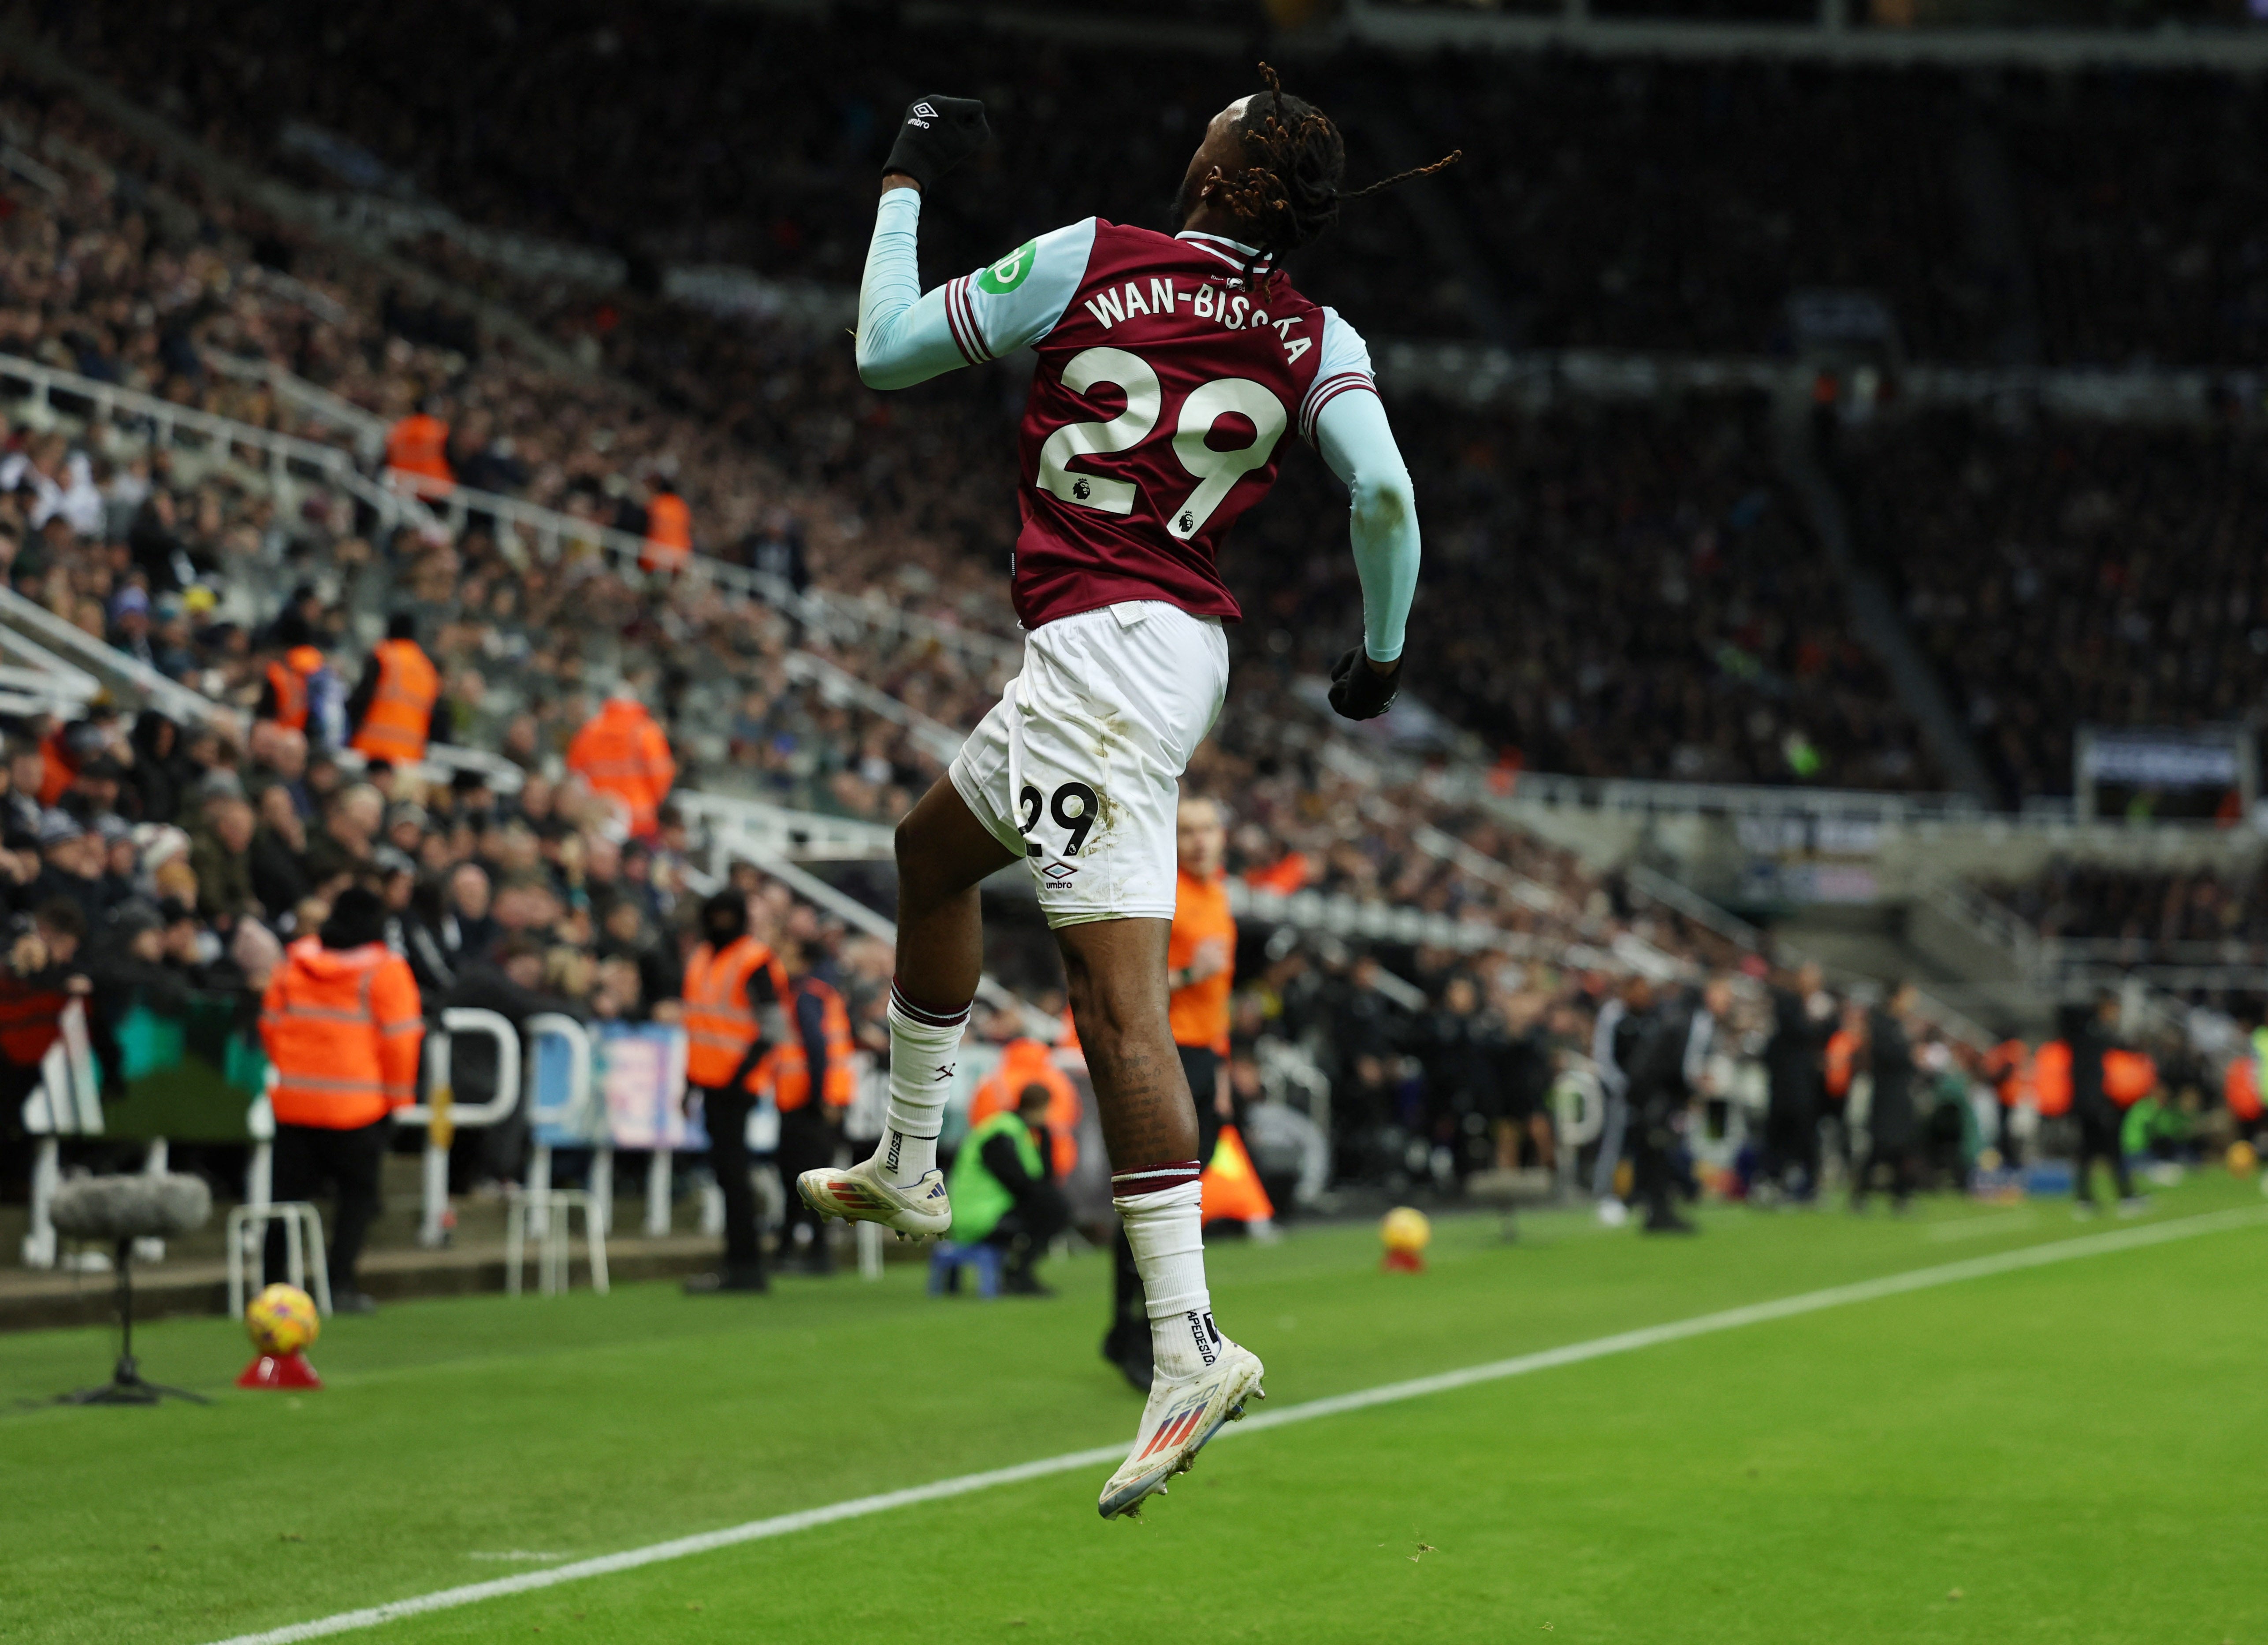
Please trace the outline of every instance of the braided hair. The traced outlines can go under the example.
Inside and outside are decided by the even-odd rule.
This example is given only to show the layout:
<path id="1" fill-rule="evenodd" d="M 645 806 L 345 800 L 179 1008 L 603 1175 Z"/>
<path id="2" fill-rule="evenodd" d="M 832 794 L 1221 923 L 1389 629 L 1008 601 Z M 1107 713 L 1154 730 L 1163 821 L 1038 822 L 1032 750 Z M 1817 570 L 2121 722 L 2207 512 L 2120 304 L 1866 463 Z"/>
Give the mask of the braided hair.
<path id="1" fill-rule="evenodd" d="M 1212 196 L 1244 225 L 1255 246 L 1270 265 L 1313 243 L 1336 223 L 1341 204 L 1415 178 L 1433 174 L 1459 161 L 1462 151 L 1351 191 L 1342 189 L 1345 159 L 1344 142 L 1336 126 L 1315 106 L 1284 92 L 1276 70 L 1263 62 L 1258 67 L 1266 89 L 1248 99 L 1239 129 L 1250 164 L 1216 185 Z"/>

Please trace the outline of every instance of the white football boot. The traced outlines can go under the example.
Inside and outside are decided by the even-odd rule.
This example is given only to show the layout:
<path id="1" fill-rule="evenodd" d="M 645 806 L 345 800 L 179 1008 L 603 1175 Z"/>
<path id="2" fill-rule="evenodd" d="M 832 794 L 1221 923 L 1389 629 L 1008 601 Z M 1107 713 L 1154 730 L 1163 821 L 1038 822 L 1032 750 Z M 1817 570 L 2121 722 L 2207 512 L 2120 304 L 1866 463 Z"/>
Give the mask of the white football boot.
<path id="1" fill-rule="evenodd" d="M 1261 1384 L 1265 1368 L 1256 1355 L 1223 1337 L 1213 1363 L 1192 1376 L 1169 1380 L 1160 1375 L 1152 1383 L 1133 1448 L 1104 1487 L 1097 1505 L 1103 1518 L 1138 1515 L 1142 1502 L 1151 1494 L 1165 1495 L 1169 1477 L 1189 1471 L 1197 1453 L 1227 1421 L 1242 1418 L 1247 1398 L 1265 1399 Z"/>
<path id="2" fill-rule="evenodd" d="M 822 1217 L 873 1222 L 892 1229 L 905 1239 L 943 1237 L 952 1224 L 952 1213 L 942 1172 L 933 1168 L 910 1185 L 896 1187 L 884 1181 L 871 1159 L 846 1169 L 823 1168 L 800 1173 L 797 1190 L 807 1206 Z"/>

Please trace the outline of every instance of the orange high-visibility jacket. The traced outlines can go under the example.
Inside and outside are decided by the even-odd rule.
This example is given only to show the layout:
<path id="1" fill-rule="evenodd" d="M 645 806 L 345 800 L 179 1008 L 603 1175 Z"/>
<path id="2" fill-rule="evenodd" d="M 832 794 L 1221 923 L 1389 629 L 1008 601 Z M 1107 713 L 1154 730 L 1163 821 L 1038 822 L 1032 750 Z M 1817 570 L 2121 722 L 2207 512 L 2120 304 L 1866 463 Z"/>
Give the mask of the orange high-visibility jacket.
<path id="1" fill-rule="evenodd" d="M 1857 1032 L 1847 1029 L 1837 1029 L 1827 1040 L 1824 1055 L 1824 1088 L 1829 1096 L 1838 1100 L 1847 1097 L 1853 1076 L 1855 1057 L 1860 1043 Z"/>
<path id="2" fill-rule="evenodd" d="M 266 679 L 275 698 L 274 723 L 286 729 L 305 731 L 310 709 L 306 675 L 313 670 L 300 671 L 288 657 L 271 659 L 265 667 Z"/>
<path id="3" fill-rule="evenodd" d="M 799 997 L 809 995 L 821 1002 L 824 1029 L 826 1068 L 821 1097 L 828 1108 L 846 1107 L 855 1095 L 851 1056 L 856 1048 L 847 1009 L 838 991 L 814 976 L 794 981 L 788 1010 L 790 1034 L 767 1055 L 757 1089 L 769 1089 L 778 1110 L 784 1113 L 802 1108 L 809 1100 L 812 1082 L 806 1047 L 794 1019 Z"/>
<path id="4" fill-rule="evenodd" d="M 1314 865 L 1303 852 L 1291 851 L 1266 869 L 1248 872 L 1243 877 L 1251 889 L 1288 896 L 1304 888 L 1314 876 Z"/>
<path id="5" fill-rule="evenodd" d="M 1082 1106 L 1076 1085 L 1054 1061 L 1052 1048 L 1037 1039 L 1021 1037 L 1003 1046 L 1000 1062 L 993 1074 L 978 1086 L 970 1104 L 969 1122 L 972 1128 L 998 1112 L 1014 1108 L 1023 1089 L 1035 1083 L 1045 1086 L 1049 1094 L 1046 1121 L 1055 1175 L 1058 1179 L 1067 1177 L 1078 1161 L 1077 1138 Z"/>
<path id="6" fill-rule="evenodd" d="M 362 723 L 350 740 L 351 745 L 369 758 L 383 759 L 398 767 L 422 760 L 429 738 L 432 711 L 440 696 L 438 670 L 414 640 L 387 640 L 373 648 L 380 671 L 379 683 Z"/>
<path id="7" fill-rule="evenodd" d="M 269 1095 L 277 1122 L 331 1130 L 363 1127 L 413 1102 L 424 1030 L 418 992 L 408 963 L 380 943 L 333 951 L 311 936 L 294 943 L 271 978 L 262 1002 L 259 1032 L 277 1079 Z"/>
<path id="8" fill-rule="evenodd" d="M 2001 1106 L 2014 1108 L 2031 1094 L 2031 1053 L 2023 1040 L 2011 1039 L 1994 1047 L 1984 1058 L 1984 1073 L 1995 1087 Z"/>
<path id="9" fill-rule="evenodd" d="M 789 994 L 785 973 L 767 945 L 746 935 L 719 951 L 705 942 L 696 950 L 687 967 L 683 990 L 683 1024 L 688 1038 L 687 1076 L 690 1084 L 708 1089 L 725 1088 L 738 1076 L 746 1089 L 755 1090 L 762 1065 L 749 1055 L 762 1039 L 762 1027 L 748 998 L 750 980 L 759 970 L 770 972 L 775 1000 L 784 1002 Z"/>
<path id="10" fill-rule="evenodd" d="M 651 835 L 658 824 L 659 810 L 673 787 L 677 769 L 666 737 L 643 705 L 629 699 L 611 698 L 576 733 L 566 753 L 567 767 L 581 775 L 594 791 L 616 798 L 627 808 L 633 836 Z"/>
<path id="11" fill-rule="evenodd" d="M 44 808 L 55 806 L 76 779 L 77 765 L 69 756 L 62 727 L 58 726 L 41 740 L 40 750 L 43 758 L 42 778 L 37 798 Z"/>
<path id="12" fill-rule="evenodd" d="M 428 496 L 446 495 L 453 487 L 453 474 L 446 457 L 449 424 L 422 411 L 398 421 L 387 432 L 386 459 L 389 480 L 399 488 Z"/>
<path id="13" fill-rule="evenodd" d="M 1225 1055 L 1229 1048 L 1230 1007 L 1237 928 L 1229 907 L 1225 877 L 1218 876 L 1210 882 L 1197 880 L 1184 870 L 1178 873 L 1174 914 L 1170 929 L 1167 964 L 1169 972 L 1181 970 L 1191 964 L 1199 944 L 1210 938 L 1224 941 L 1229 949 L 1230 967 L 1174 992 L 1169 996 L 1169 1027 L 1176 1045 L 1212 1049 Z M 1210 1100 L 1210 1093 L 1198 1093 L 1199 1102 Z"/>
<path id="14" fill-rule="evenodd" d="M 2258 1080 L 2257 1058 L 2249 1052 L 2231 1060 L 2224 1076 L 2224 1099 L 2233 1117 L 2240 1122 L 2250 1123 L 2259 1120 L 2263 1117 L 2264 1106 Z"/>
<path id="15" fill-rule="evenodd" d="M 652 496 L 647 505 L 648 527 L 639 562 L 642 569 L 681 569 L 689 560 L 693 546 L 688 504 L 675 494 L 664 491 Z"/>
<path id="16" fill-rule="evenodd" d="M 2042 1044 L 2034 1058 L 2034 1085 L 2037 1111 L 2042 1117 L 2051 1118 L 2069 1113 L 2073 1101 L 2072 1051 L 2067 1040 L 2057 1039 Z"/>
<path id="17" fill-rule="evenodd" d="M 2154 1061 L 2144 1053 L 2113 1048 L 2103 1054 L 2103 1093 L 2116 1105 L 2122 1108 L 2132 1106 L 2157 1087 L 2157 1072 Z"/>

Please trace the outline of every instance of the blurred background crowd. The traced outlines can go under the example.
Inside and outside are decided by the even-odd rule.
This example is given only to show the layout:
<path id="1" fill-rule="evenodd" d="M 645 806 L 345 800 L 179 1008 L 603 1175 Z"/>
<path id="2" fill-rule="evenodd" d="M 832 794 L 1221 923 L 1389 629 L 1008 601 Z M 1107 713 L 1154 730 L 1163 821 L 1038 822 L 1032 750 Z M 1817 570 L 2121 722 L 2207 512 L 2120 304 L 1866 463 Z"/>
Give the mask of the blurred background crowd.
<path id="1" fill-rule="evenodd" d="M 879 1056 L 889 949 L 836 900 L 735 858 L 696 796 L 887 826 L 927 786 L 1016 665 L 1004 577 L 1020 379 L 973 371 L 886 400 L 858 386 L 839 327 L 800 313 L 856 283 L 886 114 L 916 73 L 983 94 L 1001 143 L 924 214 L 924 270 L 935 278 L 1087 212 L 1151 222 L 1207 110 L 1245 87 L 1234 64 L 1164 50 L 1106 77 L 1042 42 L 1005 84 L 988 50 L 706 6 L 394 7 L 299 27 L 284 11 L 89 2 L 48 17 L 44 39 L 236 162 L 295 184 L 573 244 L 622 269 L 606 288 L 473 254 L 453 229 L 375 251 L 257 204 L 40 76 L 0 77 L 0 354 L 335 450 L 400 504 L 221 445 L 171 443 L 146 409 L 82 422 L 68 392 L 11 422 L 0 460 L 0 569 L 11 593 L 180 688 L 5 713 L 0 899 L 19 929 L 18 980 L 84 974 L 109 1032 L 135 1003 L 196 994 L 249 999 L 347 886 L 376 891 L 425 1002 L 637 1023 L 672 1014 L 703 895 L 738 884 L 788 970 L 839 992 L 859 1047 Z M 1783 408 L 1756 385 L 1506 401 L 1398 386 L 1386 377 L 1428 537 L 1410 697 L 1388 740 L 1346 736 L 1322 713 L 1314 677 L 1359 625 L 1338 488 L 1300 458 L 1228 557 L 1243 603 L 1230 704 L 1189 781 L 1228 806 L 1227 875 L 1272 909 L 1240 942 L 1227 1076 L 1237 1104 L 1294 1103 L 1327 1128 L 1336 1183 L 1396 1193 L 1543 1172 L 1674 1225 L 1681 1186 L 1800 1200 L 1864 1171 L 1871 1135 L 1896 1193 L 2013 1161 L 2014 1090 L 1989 1037 L 1904 989 L 1775 971 L 1745 938 L 1522 828 L 1497 804 L 1535 774 L 1937 793 L 1950 778 L 1881 647 L 1857 637 L 1847 582 L 1786 457 Z M 1344 120 L 1358 178 L 1465 145 L 1442 188 L 1354 209 L 1300 280 L 1373 336 L 1508 348 L 1769 356 L 1796 345 L 1792 291 L 1864 286 L 1895 319 L 1868 358 L 2015 367 L 2249 361 L 2268 312 L 2257 84 L 2228 78 L 1688 66 L 1545 57 L 1302 62 L 1299 86 Z M 1889 395 L 1853 403 L 1819 453 L 1850 514 L 1849 555 L 1878 577 L 1987 767 L 1993 804 L 2070 795 L 2078 728 L 2242 720 L 2268 687 L 2268 591 L 2257 587 L 2257 404 L 2229 399 L 2205 428 L 2139 429 L 1984 407 L 1903 413 Z M 2256 944 L 2257 888 L 2208 869 L 2175 878 L 2081 868 L 2004 892 L 2044 935 Z M 1045 1019 L 1063 1000 L 1035 917 L 1005 900 L 990 966 Z M 2220 1093 L 2184 1039 L 2147 1031 L 2165 1103 L 2204 1126 Z M 525 1135 L 468 1141 L 460 1180 L 516 1178 Z M 729 302 L 689 302 L 682 271 L 726 264 L 762 278 Z M 469 29 L 508 43 L 513 74 L 463 82 L 494 54 L 431 49 Z M 1978 192 L 2014 203 L 2029 263 L 1979 224 Z M 880 871 L 852 863 L 830 877 L 851 899 L 888 906 Z M 402 682 L 424 681 L 414 729 L 387 723 Z M 1704 1015 L 1706 1057 L 1660 1052 Z M 1408 909 L 1452 923 L 1411 936 L 1383 916 Z M 1340 923 L 1279 916 L 1313 892 Z"/>

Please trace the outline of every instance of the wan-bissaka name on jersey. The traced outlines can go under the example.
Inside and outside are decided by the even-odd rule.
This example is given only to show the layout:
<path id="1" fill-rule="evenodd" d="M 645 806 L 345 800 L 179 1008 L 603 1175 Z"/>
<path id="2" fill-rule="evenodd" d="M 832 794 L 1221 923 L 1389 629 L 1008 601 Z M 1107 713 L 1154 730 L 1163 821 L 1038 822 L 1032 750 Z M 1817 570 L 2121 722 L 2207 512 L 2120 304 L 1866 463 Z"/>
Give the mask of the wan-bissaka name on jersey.
<path id="1" fill-rule="evenodd" d="M 1020 437 L 1021 518 L 1013 577 L 1014 607 L 1027 628 L 1121 600 L 1162 599 L 1198 615 L 1240 615 L 1216 569 L 1217 550 L 1230 525 L 1272 484 L 1287 430 L 1312 441 L 1316 415 L 1339 393 L 1374 390 L 1366 347 L 1351 325 L 1300 295 L 1282 275 L 1250 281 L 1248 249 L 1209 235 L 1168 235 L 1091 219 L 1049 233 L 946 288 L 946 312 L 957 344 L 972 364 L 1030 344 L 1039 356 Z"/>

